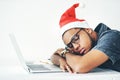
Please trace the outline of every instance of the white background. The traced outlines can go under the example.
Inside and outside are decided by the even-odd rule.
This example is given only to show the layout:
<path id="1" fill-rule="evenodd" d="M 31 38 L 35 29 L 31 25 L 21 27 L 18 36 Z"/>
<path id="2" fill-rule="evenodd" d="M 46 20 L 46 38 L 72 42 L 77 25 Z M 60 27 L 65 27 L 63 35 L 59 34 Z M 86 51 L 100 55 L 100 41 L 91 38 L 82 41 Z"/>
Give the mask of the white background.
<path id="1" fill-rule="evenodd" d="M 38 60 L 42 58 L 49 58 L 54 51 L 58 48 L 60 47 L 64 47 L 64 45 L 62 42 L 60 34 L 59 24 L 59 20 L 62 13 L 76 2 L 80 2 L 80 3 L 84 4 L 85 8 L 79 8 L 81 7 L 76 8 L 76 13 L 78 18 L 83 18 L 87 21 L 91 28 L 95 28 L 96 25 L 101 22 L 105 23 L 107 25 L 112 28 L 120 30 L 120 0 L 0 0 L 0 65 L 17 64 L 18 59 L 17 58 L 15 51 L 12 45 L 9 37 L 9 33 L 14 33 L 24 57 L 27 60 Z"/>

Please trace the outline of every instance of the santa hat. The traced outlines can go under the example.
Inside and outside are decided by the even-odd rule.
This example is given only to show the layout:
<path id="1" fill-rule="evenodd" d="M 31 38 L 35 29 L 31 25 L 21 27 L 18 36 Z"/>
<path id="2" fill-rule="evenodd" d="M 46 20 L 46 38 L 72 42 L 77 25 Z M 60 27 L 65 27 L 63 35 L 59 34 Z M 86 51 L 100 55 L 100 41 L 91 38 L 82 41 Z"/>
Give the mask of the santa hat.
<path id="1" fill-rule="evenodd" d="M 76 16 L 75 12 L 75 8 L 79 6 L 79 3 L 77 3 L 75 4 L 62 14 L 61 19 L 60 17 L 60 22 L 59 23 L 61 31 L 61 35 L 67 30 L 71 29 L 72 28 L 78 27 L 83 28 L 88 28 L 89 27 L 87 23 L 84 19 L 77 19 Z"/>

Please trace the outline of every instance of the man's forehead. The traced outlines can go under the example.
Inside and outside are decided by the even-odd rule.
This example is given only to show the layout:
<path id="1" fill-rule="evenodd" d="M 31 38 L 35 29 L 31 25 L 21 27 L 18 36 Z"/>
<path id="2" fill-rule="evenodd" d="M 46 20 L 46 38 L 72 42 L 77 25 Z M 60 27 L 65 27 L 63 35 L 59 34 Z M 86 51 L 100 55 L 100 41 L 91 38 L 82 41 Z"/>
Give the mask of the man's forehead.
<path id="1" fill-rule="evenodd" d="M 66 35 L 72 35 L 76 33 L 76 31 L 80 30 L 77 28 L 73 28 L 68 30 L 64 33 L 64 37 Z"/>

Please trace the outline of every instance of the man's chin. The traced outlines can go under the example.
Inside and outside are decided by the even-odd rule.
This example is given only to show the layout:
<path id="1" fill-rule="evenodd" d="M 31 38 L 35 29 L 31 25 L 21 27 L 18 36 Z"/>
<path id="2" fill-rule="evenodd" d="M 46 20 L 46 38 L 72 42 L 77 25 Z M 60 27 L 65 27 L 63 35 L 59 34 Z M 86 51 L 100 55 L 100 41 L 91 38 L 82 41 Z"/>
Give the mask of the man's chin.
<path id="1" fill-rule="evenodd" d="M 83 56 L 85 54 L 83 53 L 75 52 L 72 54 Z"/>

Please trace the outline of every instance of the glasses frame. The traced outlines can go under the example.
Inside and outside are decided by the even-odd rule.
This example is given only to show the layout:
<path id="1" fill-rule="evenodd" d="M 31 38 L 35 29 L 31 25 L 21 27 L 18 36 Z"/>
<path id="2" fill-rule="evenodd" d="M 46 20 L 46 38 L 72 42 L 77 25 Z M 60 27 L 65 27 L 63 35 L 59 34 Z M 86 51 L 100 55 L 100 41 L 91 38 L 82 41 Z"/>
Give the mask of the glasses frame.
<path id="1" fill-rule="evenodd" d="M 73 46 L 72 42 L 73 43 L 73 41 L 75 41 L 75 38 L 82 29 L 83 28 L 79 29 L 79 31 L 76 34 L 74 34 L 74 36 L 71 38 L 71 41 L 67 44 L 66 45 L 68 48 L 73 48 L 74 46 Z M 79 38 L 78 39 L 79 39 Z M 77 41 L 77 40 L 76 40 Z M 75 42 L 74 43 L 75 43 Z M 71 46 L 70 46 L 71 45 Z"/>

